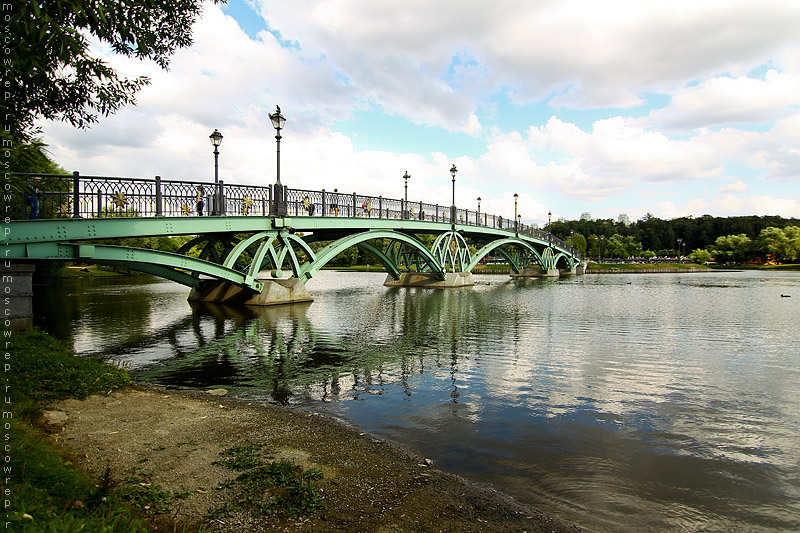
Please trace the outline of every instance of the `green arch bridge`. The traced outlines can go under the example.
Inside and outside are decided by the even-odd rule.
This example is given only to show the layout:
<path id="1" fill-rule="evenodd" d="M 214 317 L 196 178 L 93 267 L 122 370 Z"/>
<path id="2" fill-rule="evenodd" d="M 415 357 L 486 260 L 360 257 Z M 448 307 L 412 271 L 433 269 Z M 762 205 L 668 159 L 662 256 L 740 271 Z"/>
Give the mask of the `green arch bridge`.
<path id="1" fill-rule="evenodd" d="M 341 252 L 356 245 L 370 253 L 388 271 L 386 285 L 440 287 L 472 286 L 471 271 L 489 255 L 509 264 L 513 276 L 550 276 L 583 272 L 583 257 L 571 246 L 547 232 L 502 217 L 448 206 L 350 193 L 290 189 L 284 185 L 252 186 L 155 179 L 83 176 L 76 172 L 71 175 L 14 175 L 14 186 L 4 192 L 4 201 L 18 214 L 15 220 L 6 219 L 2 229 L 5 261 L 32 262 L 39 260 L 83 261 L 141 271 L 166 278 L 193 288 L 189 299 L 261 305 L 312 300 L 303 284 Z M 133 237 L 190 235 L 194 237 L 176 253 L 97 243 L 102 240 Z M 198 216 L 198 199 L 203 202 L 203 216 Z M 314 241 L 326 244 L 312 249 Z M 28 218 L 36 210 L 36 219 Z"/>

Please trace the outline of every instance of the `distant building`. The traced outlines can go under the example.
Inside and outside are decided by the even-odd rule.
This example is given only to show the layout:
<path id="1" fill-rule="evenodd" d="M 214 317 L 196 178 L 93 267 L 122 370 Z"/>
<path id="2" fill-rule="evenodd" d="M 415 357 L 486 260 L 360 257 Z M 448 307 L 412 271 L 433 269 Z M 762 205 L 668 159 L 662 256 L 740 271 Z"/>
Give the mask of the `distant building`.
<path id="1" fill-rule="evenodd" d="M 580 217 L 580 220 L 583 221 L 590 221 L 593 219 L 592 218 L 589 212 L 583 212 Z"/>
<path id="2" fill-rule="evenodd" d="M 618 223 L 624 224 L 625 226 L 630 225 L 630 221 L 629 217 L 627 213 L 620 213 L 620 214 L 618 218 Z"/>
<path id="3" fill-rule="evenodd" d="M 566 223 L 567 221 L 565 217 L 559 217 L 558 220 L 558 222 L 562 223 Z"/>

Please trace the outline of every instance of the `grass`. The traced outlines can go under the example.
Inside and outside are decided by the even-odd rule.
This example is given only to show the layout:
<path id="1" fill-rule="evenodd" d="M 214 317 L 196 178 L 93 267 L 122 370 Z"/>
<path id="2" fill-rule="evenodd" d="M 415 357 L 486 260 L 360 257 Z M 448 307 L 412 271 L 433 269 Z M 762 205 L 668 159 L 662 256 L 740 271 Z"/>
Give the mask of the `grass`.
<path id="1" fill-rule="evenodd" d="M 189 492 L 180 492 L 180 493 L 163 490 L 161 486 L 152 482 L 153 471 L 143 471 L 135 468 L 132 473 L 124 479 L 125 485 L 117 489 L 116 494 L 146 516 L 150 517 L 160 514 L 167 514 L 171 512 L 171 506 L 174 500 L 188 498 Z"/>
<path id="2" fill-rule="evenodd" d="M 295 518 L 313 513 L 322 506 L 322 497 L 314 482 L 322 478 L 322 472 L 317 469 L 305 469 L 291 461 L 284 459 L 267 463 L 263 460 L 263 444 L 253 443 L 227 449 L 221 452 L 222 459 L 213 463 L 235 471 L 244 471 L 235 480 L 224 487 L 233 490 L 233 501 L 229 501 L 209 511 L 206 518 L 213 519 L 231 516 L 241 509 L 249 510 L 254 516 L 278 514 Z"/>
<path id="3" fill-rule="evenodd" d="M 11 334 L 11 347 L 14 353 L 13 370 L 9 375 L 11 389 L 31 400 L 40 402 L 60 398 L 72 397 L 82 399 L 95 392 L 109 392 L 114 389 L 127 385 L 131 382 L 129 374 L 122 369 L 111 365 L 98 358 L 75 357 L 70 349 L 61 342 L 35 328 Z"/>
<path id="4" fill-rule="evenodd" d="M 7 400 L 3 410 L 12 414 L 5 427 L 6 454 L 4 496 L 11 504 L 3 509 L 10 531 L 35 532 L 65 532 L 82 531 L 103 533 L 161 531 L 187 531 L 189 526 L 174 523 L 169 517 L 174 502 L 190 495 L 165 490 L 153 481 L 154 472 L 137 468 L 115 486 L 109 469 L 101 479 L 92 479 L 77 466 L 77 459 L 55 445 L 54 440 L 41 426 L 41 413 L 49 401 L 66 397 L 85 398 L 92 393 L 108 393 L 131 382 L 129 374 L 122 369 L 98 359 L 78 357 L 63 343 L 36 329 L 4 333 L 12 371 L 6 372 Z M 256 515 L 275 514 L 294 517 L 312 513 L 322 505 L 322 497 L 313 482 L 322 477 L 318 469 L 306 470 L 290 461 L 266 462 L 262 444 L 248 444 L 223 451 L 217 464 L 243 473 L 228 484 L 235 496 L 233 500 L 209 513 L 208 518 L 226 516 L 244 508 Z M 197 445 L 193 440 L 177 442 L 177 446 L 191 447 Z M 191 528 L 202 532 L 204 525 Z"/>
<path id="5" fill-rule="evenodd" d="M 655 270 L 696 269 L 707 269 L 708 266 L 691 263 L 604 263 L 600 264 L 596 263 L 589 263 L 589 271 L 596 270 L 609 270 L 609 269 L 634 271 L 639 270 Z"/>
<path id="6" fill-rule="evenodd" d="M 130 382 L 129 376 L 122 370 L 92 359 L 76 358 L 66 346 L 37 329 L 5 334 L 12 367 L 8 375 L 6 395 L 11 398 L 11 404 L 4 407 L 13 416 L 5 431 L 9 452 L 5 470 L 7 497 L 11 504 L 3 510 L 12 531 L 47 531 L 138 532 L 150 530 L 148 524 L 126 505 L 121 495 L 111 489 L 110 474 L 101 480 L 92 480 L 74 464 L 74 459 L 54 445 L 53 440 L 36 423 L 47 400 L 64 397 L 84 397 L 94 392 L 107 392 Z"/>

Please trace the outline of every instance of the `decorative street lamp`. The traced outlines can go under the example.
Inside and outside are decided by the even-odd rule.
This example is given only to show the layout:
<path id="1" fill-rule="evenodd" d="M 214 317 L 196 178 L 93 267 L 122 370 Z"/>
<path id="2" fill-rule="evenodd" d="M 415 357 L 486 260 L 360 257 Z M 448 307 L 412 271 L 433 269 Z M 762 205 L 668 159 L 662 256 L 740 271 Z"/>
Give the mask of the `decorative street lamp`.
<path id="1" fill-rule="evenodd" d="M 276 184 L 280 185 L 280 144 L 281 136 L 280 132 L 283 128 L 286 120 L 281 113 L 280 107 L 276 105 L 276 112 L 269 115 L 273 126 L 277 132 L 276 136 L 277 150 L 277 177 Z"/>
<path id="2" fill-rule="evenodd" d="M 478 205 L 477 209 L 476 220 L 476 224 L 480 225 L 480 211 L 481 201 L 481 197 L 478 197 L 477 200 L 477 205 Z"/>
<path id="3" fill-rule="evenodd" d="M 550 210 L 548 212 L 548 224 L 547 229 L 548 227 L 548 232 L 552 231 L 551 230 L 551 214 L 552 214 Z"/>
<path id="4" fill-rule="evenodd" d="M 515 210 L 515 216 L 514 221 L 515 219 L 515 233 L 517 237 L 518 235 L 519 230 L 518 217 L 517 210 L 518 198 L 518 194 L 514 192 Z"/>
<path id="5" fill-rule="evenodd" d="M 286 214 L 286 205 L 283 197 L 284 195 L 283 187 L 280 180 L 280 141 L 282 137 L 280 133 L 284 126 L 286 120 L 281 113 L 280 107 L 276 105 L 276 112 L 269 115 L 271 122 L 277 133 L 276 136 L 277 151 L 276 182 L 274 189 L 273 200 L 274 207 L 272 215 L 282 216 Z"/>
<path id="6" fill-rule="evenodd" d="M 599 241 L 599 256 L 598 261 L 601 265 L 602 263 L 602 247 L 604 240 L 604 236 L 600 236 Z"/>
<path id="7" fill-rule="evenodd" d="M 403 211 L 403 218 L 408 218 L 408 194 L 407 196 L 408 187 L 407 183 L 409 178 L 411 177 L 406 170 L 402 178 L 405 180 L 405 199 Z"/>
<path id="8" fill-rule="evenodd" d="M 219 145 L 222 144 L 222 135 L 215 127 L 213 133 L 207 137 L 211 139 L 211 143 L 214 147 L 214 198 L 211 203 L 211 216 L 218 216 L 217 206 L 219 195 Z"/>
<path id="9" fill-rule="evenodd" d="M 521 224 L 521 214 L 518 214 L 517 217 L 518 229 L 522 227 Z"/>
<path id="10" fill-rule="evenodd" d="M 682 258 L 682 253 L 681 248 L 683 240 L 682 238 L 677 238 L 678 248 L 679 256 L 678 258 L 680 263 L 681 256 Z"/>
<path id="11" fill-rule="evenodd" d="M 457 167 L 453 164 L 450 170 L 452 177 L 452 195 L 451 218 L 451 226 L 454 231 L 455 228 L 456 213 L 455 198 L 455 177 L 457 173 Z"/>

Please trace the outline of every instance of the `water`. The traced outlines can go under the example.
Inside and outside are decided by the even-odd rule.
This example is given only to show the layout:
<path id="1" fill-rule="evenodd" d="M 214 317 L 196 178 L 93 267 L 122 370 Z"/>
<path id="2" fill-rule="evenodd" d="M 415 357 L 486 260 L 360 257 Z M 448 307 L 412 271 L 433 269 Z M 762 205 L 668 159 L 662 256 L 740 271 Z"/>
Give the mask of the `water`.
<path id="1" fill-rule="evenodd" d="M 557 280 L 511 280 L 502 276 L 478 276 L 476 287 L 450 290 L 388 289 L 382 286 L 384 274 L 323 272 L 307 285 L 316 301 L 310 305 L 248 310 L 188 305 L 186 288 L 149 277 L 67 282 L 37 301 L 47 329 L 72 340 L 79 354 L 106 354 L 130 366 L 136 379 L 177 387 L 226 387 L 240 397 L 325 411 L 434 460 L 437 466 L 477 481 L 488 482 L 533 507 L 597 531 L 800 531 L 800 273 L 727 273 L 581 276 Z"/>

